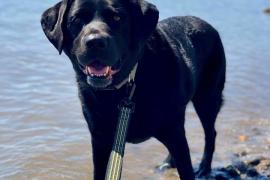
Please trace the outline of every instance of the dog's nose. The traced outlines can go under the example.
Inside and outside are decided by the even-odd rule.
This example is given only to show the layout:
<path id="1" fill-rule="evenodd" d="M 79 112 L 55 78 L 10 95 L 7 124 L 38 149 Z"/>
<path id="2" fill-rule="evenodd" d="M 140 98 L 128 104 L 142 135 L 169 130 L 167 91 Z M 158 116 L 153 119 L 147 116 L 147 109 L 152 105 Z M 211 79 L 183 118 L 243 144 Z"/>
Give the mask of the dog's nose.
<path id="1" fill-rule="evenodd" d="M 84 39 L 86 47 L 90 48 L 91 49 L 98 50 L 102 50 L 106 48 L 108 44 L 108 42 L 107 38 L 97 35 L 90 35 L 86 37 L 84 38 L 86 39 Z"/>

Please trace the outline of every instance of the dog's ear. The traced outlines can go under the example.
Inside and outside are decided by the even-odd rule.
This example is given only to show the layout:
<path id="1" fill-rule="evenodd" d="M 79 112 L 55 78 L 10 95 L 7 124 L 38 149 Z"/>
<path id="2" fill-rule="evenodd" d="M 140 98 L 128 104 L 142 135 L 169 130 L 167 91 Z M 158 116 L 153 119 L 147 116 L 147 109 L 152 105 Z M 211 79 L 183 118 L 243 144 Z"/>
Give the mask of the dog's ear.
<path id="1" fill-rule="evenodd" d="M 60 55 L 63 49 L 64 35 L 63 27 L 64 25 L 64 19 L 66 15 L 70 5 L 70 0 L 62 0 L 62 1 L 58 3 L 52 7 L 48 9 L 42 14 L 41 21 L 42 28 L 45 34 L 49 40 L 59 52 Z"/>
<path id="2" fill-rule="evenodd" d="M 132 27 L 133 37 L 135 34 L 135 37 L 140 39 L 140 41 L 146 41 L 155 29 L 158 22 L 159 16 L 159 12 L 155 5 L 152 4 L 143 0 L 130 0 L 131 6 L 132 18 Z"/>

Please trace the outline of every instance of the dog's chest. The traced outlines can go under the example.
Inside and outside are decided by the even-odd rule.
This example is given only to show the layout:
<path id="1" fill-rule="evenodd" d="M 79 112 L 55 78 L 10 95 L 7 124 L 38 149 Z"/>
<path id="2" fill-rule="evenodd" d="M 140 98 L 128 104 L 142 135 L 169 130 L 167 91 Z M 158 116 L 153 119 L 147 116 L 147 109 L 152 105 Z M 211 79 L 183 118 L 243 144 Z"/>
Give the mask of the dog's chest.
<path id="1" fill-rule="evenodd" d="M 162 128 L 162 124 L 166 118 L 166 111 L 164 111 L 161 104 L 157 102 L 152 101 L 150 98 L 144 98 L 144 101 L 135 101 L 136 105 L 135 113 L 132 116 L 132 118 L 129 125 L 128 132 L 127 141 L 133 143 L 139 143 L 144 141 L 154 136 L 159 130 L 161 126 Z"/>

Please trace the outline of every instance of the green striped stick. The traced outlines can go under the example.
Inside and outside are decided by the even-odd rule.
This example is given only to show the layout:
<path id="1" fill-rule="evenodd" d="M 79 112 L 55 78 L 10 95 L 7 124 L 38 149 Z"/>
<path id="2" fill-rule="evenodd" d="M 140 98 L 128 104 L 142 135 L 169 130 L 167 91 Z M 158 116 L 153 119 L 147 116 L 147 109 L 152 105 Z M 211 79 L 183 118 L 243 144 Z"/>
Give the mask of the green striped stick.
<path id="1" fill-rule="evenodd" d="M 121 176 L 123 160 L 127 131 L 130 119 L 133 112 L 134 112 L 135 104 L 130 100 L 134 92 L 132 92 L 132 94 L 128 99 L 124 99 L 119 105 L 120 113 L 119 113 L 117 129 L 111 154 L 109 160 L 106 173 L 106 176 L 105 180 L 120 180 Z"/>

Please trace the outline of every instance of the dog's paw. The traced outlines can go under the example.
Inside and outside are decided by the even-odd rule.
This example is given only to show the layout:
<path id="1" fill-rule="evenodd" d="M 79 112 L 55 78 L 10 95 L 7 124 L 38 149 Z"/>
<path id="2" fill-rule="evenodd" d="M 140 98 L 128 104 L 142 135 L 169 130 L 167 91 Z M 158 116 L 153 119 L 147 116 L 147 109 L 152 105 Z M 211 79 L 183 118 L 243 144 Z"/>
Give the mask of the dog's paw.
<path id="1" fill-rule="evenodd" d="M 206 179 L 210 176 L 211 170 L 212 169 L 204 166 L 200 166 L 199 168 L 195 169 L 195 174 L 196 178 L 205 179 Z"/>

